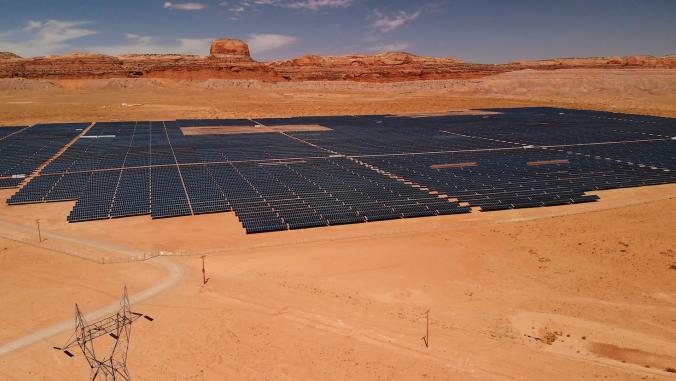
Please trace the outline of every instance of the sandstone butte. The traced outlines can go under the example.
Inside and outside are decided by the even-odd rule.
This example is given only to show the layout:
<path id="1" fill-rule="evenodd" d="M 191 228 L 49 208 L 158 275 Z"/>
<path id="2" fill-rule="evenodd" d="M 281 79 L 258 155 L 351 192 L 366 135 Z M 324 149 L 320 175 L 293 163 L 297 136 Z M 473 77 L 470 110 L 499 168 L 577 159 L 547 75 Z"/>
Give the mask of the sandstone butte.
<path id="1" fill-rule="evenodd" d="M 654 57 L 650 56 L 567 58 L 534 61 L 521 61 L 504 64 L 481 64 L 467 63 L 454 58 L 440 58 L 419 56 L 402 52 L 389 52 L 373 55 L 324 56 L 308 55 L 285 61 L 258 62 L 252 59 L 247 44 L 240 40 L 220 39 L 212 43 L 209 56 L 153 54 L 135 54 L 112 56 L 90 53 L 78 53 L 30 58 L 22 58 L 10 52 L 0 52 L 0 78 L 59 79 L 134 78 L 166 78 L 191 80 L 216 79 L 254 79 L 266 81 L 339 80 L 371 82 L 385 82 L 439 79 L 471 79 L 511 71 L 527 69 L 551 70 L 569 68 L 676 68 L 676 56 Z"/>

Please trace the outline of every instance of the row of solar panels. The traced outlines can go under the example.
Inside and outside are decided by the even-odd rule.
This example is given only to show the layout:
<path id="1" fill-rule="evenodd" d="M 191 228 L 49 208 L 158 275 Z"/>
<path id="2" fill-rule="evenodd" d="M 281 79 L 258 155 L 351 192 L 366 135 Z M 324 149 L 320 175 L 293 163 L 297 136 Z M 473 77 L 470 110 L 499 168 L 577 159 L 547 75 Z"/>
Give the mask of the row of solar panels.
<path id="1" fill-rule="evenodd" d="M 139 122 L 130 124 L 116 123 L 97 123 L 84 138 L 80 139 L 70 147 L 68 151 L 54 160 L 43 172 L 44 174 L 71 173 L 85 171 L 161 165 L 187 164 L 249 160 L 285 159 L 299 157 L 328 157 L 329 153 L 276 133 L 257 134 L 201 136 L 184 136 L 179 127 L 173 122 Z"/>
<path id="2" fill-rule="evenodd" d="M 611 160 L 595 156 L 578 155 L 571 151 L 565 152 L 540 149 L 526 149 L 514 151 L 475 152 L 406 156 L 363 158 L 363 160 L 373 166 L 446 194 L 472 206 L 487 210 L 556 205 L 592 201 L 596 198 L 586 196 L 585 192 L 599 190 L 672 183 L 676 182 L 676 172 L 629 164 L 623 161 Z M 626 143 L 633 146 L 646 145 L 640 150 L 649 150 L 650 143 Z M 605 146 L 595 145 L 596 149 L 603 151 Z M 585 146 L 584 150 L 592 149 Z"/>
<path id="3" fill-rule="evenodd" d="M 18 186 L 25 178 L 29 176 L 42 164 L 48 160 L 66 144 L 75 137 L 90 124 L 86 123 L 74 124 L 58 124 L 44 125 L 40 124 L 25 128 L 0 128 L 0 131 L 9 130 L 9 133 L 3 132 L 0 136 L 0 188 L 12 188 Z"/>
<path id="4" fill-rule="evenodd" d="M 676 136 L 676 127 L 672 118 L 640 117 L 573 110 L 534 108 L 493 110 L 502 113 L 490 115 L 431 116 L 422 118 L 390 117 L 386 116 L 356 117 L 342 117 L 333 121 L 322 118 L 298 118 L 294 123 L 322 123 L 333 130 L 324 132 L 290 132 L 292 136 L 307 140 L 322 147 L 348 155 L 377 155 L 419 152 L 454 151 L 467 150 L 505 148 L 534 145 L 539 146 L 582 144 L 636 140 L 659 139 L 669 140 Z M 259 120 L 266 125 L 287 124 L 285 120 Z"/>
<path id="5" fill-rule="evenodd" d="M 263 119 L 255 121 L 268 125 L 291 124 L 321 124 L 330 127 L 331 131 L 293 132 L 288 134 L 333 151 L 349 155 L 384 155 L 411 152 L 425 152 L 502 149 L 531 145 L 552 145 L 620 141 L 635 139 L 664 139 L 674 133 L 668 118 L 652 118 L 650 123 L 640 120 L 611 118 L 605 113 L 596 114 L 579 111 L 552 109 L 515 110 L 498 115 L 448 116 L 413 118 L 378 116 L 356 117 L 315 117 L 280 119 Z M 187 126 L 219 126 L 252 125 L 250 120 L 212 120 L 184 120 L 164 122 L 113 122 L 99 123 L 87 133 L 89 139 L 81 139 L 66 153 L 45 169 L 44 174 L 154 165 L 185 164 L 233 161 L 263 160 L 330 156 L 328 152 L 277 134 L 184 136 L 180 128 Z M 642 153 L 618 153 L 637 162 L 651 161 Z M 662 159 L 658 158 L 649 165 L 657 165 Z M 665 150 L 669 150 L 671 141 L 666 141 Z"/>
<path id="6" fill-rule="evenodd" d="M 6 138 L 6 137 L 19 131 L 27 127 L 28 126 L 2 126 L 4 127 L 0 127 L 0 139 Z"/>
<path id="7" fill-rule="evenodd" d="M 381 175 L 347 159 L 334 158 L 313 160 L 303 163 L 288 165 L 265 166 L 254 163 L 161 167 L 104 171 L 71 174 L 38 176 L 9 200 L 10 204 L 50 201 L 78 200 L 67 220 L 74 222 L 148 214 L 155 218 L 160 218 L 234 210 L 248 232 L 291 229 L 420 216 L 428 216 L 470 212 L 468 208 Z"/>

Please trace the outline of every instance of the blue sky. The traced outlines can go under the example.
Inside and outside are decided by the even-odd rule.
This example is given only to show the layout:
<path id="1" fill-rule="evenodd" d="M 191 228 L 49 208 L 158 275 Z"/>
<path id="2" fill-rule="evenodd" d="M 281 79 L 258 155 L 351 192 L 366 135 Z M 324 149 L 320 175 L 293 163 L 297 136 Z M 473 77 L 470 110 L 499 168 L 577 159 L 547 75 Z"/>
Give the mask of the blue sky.
<path id="1" fill-rule="evenodd" d="M 91 0 L 0 0 L 0 51 L 11 51 L 26 57 L 77 51 L 93 51 L 111 54 L 138 53 L 178 53 L 207 55 L 210 40 L 221 37 L 239 38 L 249 42 L 254 58 L 259 60 L 284 59 L 306 54 L 323 54 L 374 53 L 390 49 L 440 57 L 451 56 L 470 62 L 499 63 L 522 59 L 536 59 L 560 57 L 645 54 L 650 55 L 676 54 L 676 0 L 434 0 L 430 1 L 330 0 L 195 0 L 191 1 L 119 0 L 113 1 Z"/>

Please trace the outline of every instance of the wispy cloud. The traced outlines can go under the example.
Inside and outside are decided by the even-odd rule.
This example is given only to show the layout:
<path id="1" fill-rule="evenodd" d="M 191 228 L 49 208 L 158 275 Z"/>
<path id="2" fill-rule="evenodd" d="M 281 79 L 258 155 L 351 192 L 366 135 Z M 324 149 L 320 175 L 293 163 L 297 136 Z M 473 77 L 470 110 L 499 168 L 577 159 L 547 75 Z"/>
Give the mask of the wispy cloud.
<path id="1" fill-rule="evenodd" d="M 238 5 L 234 5 L 228 9 L 230 10 L 230 11 L 235 13 L 239 13 L 244 12 L 247 8 L 247 7 L 241 4 L 236 4 Z"/>
<path id="2" fill-rule="evenodd" d="M 22 31 L 27 32 L 37 29 L 40 29 L 43 25 L 43 23 L 39 21 L 31 20 L 29 20 L 26 24 L 22 30 Z"/>
<path id="3" fill-rule="evenodd" d="M 405 11 L 401 11 L 394 15 L 386 15 L 377 10 L 374 11 L 376 19 L 372 26 L 378 29 L 382 32 L 390 32 L 397 29 L 401 27 L 407 23 L 416 19 L 422 14 L 422 10 L 411 13 Z"/>
<path id="4" fill-rule="evenodd" d="M 186 54 L 207 55 L 213 38 L 187 38 L 167 39 L 146 35 L 142 35 L 129 32 L 124 34 L 124 41 L 118 44 L 100 45 L 84 45 L 80 43 L 75 46 L 75 40 L 96 34 L 97 30 L 83 28 L 91 22 L 85 21 L 61 21 L 57 20 L 39 21 L 30 20 L 23 27 L 8 31 L 0 31 L 0 51 L 10 51 L 25 57 L 53 54 L 60 54 L 74 50 L 101 53 L 111 55 L 136 54 Z M 298 41 L 297 37 L 281 34 L 250 34 L 247 38 L 252 54 L 261 54 L 288 46 Z"/>
<path id="5" fill-rule="evenodd" d="M 212 39 L 208 38 L 182 38 L 166 41 L 159 41 L 155 38 L 151 36 L 144 36 L 131 33 L 124 34 L 128 42 L 122 44 L 114 45 L 89 46 L 86 50 L 112 55 L 135 54 L 186 54 L 207 55 L 209 51 Z"/>
<path id="6" fill-rule="evenodd" d="M 180 3 L 164 2 L 163 6 L 165 9 L 169 9 L 189 11 L 196 11 L 205 9 L 208 5 L 201 3 L 196 3 L 192 2 Z"/>
<path id="7" fill-rule="evenodd" d="M 224 1 L 220 1 L 219 5 L 224 7 L 228 7 L 228 10 L 233 14 L 227 18 L 231 20 L 238 20 L 240 15 L 241 14 L 246 11 L 252 7 L 252 3 L 248 1 L 234 2 Z"/>
<path id="8" fill-rule="evenodd" d="M 254 55 L 278 49 L 292 44 L 298 41 L 297 37 L 279 34 L 251 34 L 247 40 L 251 52 Z"/>
<path id="9" fill-rule="evenodd" d="M 291 9 L 313 11 L 319 11 L 323 9 L 338 8 L 348 8 L 353 4 L 353 0 L 241 0 L 237 1 L 223 1 L 219 4 L 222 6 L 227 6 L 230 11 L 237 14 L 250 10 L 254 10 L 269 6 Z"/>
<path id="10" fill-rule="evenodd" d="M 69 42 L 99 33 L 95 30 L 82 27 L 92 23 L 88 21 L 64 21 L 56 20 L 38 21 L 32 20 L 27 22 L 25 26 L 19 30 L 8 31 L 0 33 L 0 50 L 13 52 L 26 57 L 59 53 L 73 48 Z"/>
<path id="11" fill-rule="evenodd" d="M 307 0 L 303 1 L 291 1 L 279 5 L 281 6 L 293 9 L 305 9 L 314 11 L 318 11 L 322 8 L 346 8 L 352 6 L 352 0 Z"/>
<path id="12" fill-rule="evenodd" d="M 399 42 L 394 43 L 374 45 L 369 47 L 368 50 L 374 52 L 385 52 L 404 51 L 411 47 L 410 43 Z"/>

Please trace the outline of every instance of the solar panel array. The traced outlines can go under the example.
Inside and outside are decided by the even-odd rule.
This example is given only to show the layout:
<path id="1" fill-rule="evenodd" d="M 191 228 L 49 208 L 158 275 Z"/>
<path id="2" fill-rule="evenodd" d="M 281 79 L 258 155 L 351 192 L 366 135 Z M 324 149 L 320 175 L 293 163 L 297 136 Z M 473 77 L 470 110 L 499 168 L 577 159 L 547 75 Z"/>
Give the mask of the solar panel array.
<path id="1" fill-rule="evenodd" d="M 474 207 L 481 207 L 482 211 L 557 205 L 595 201 L 599 197 L 584 194 L 589 191 L 626 187 L 669 183 L 676 180 L 669 172 L 647 170 L 642 168 L 581 156 L 568 157 L 567 153 L 538 149 L 521 149 L 490 152 L 456 153 L 389 157 L 365 158 L 368 163 L 431 188 L 439 190 L 461 202 L 465 202 Z M 433 168 L 448 163 L 473 163 L 465 167 Z M 542 162 L 546 164 L 532 166 L 527 163 Z"/>
<path id="2" fill-rule="evenodd" d="M 99 122 L 7 201 L 12 204 L 73 200 L 76 204 L 67 219 L 71 222 L 144 215 L 161 218 L 234 211 L 247 233 L 254 233 L 414 217 L 468 213 L 474 208 L 483 211 L 558 205 L 596 201 L 598 197 L 587 192 L 606 189 L 672 183 L 676 182 L 676 128 L 675 119 L 560 109 L 530 108 L 494 110 L 498 114 L 415 117 L 401 117 L 384 115 L 243 120 L 183 120 L 159 122 Z M 330 129 L 322 131 L 213 135 L 183 135 L 182 127 L 228 126 L 267 125 L 319 124 Z"/>
<path id="3" fill-rule="evenodd" d="M 3 177 L 5 178 L 0 178 L 0 189 L 4 189 L 15 188 L 19 186 L 24 179 L 24 177 Z"/>
<path id="4" fill-rule="evenodd" d="M 0 188 L 13 188 L 19 186 L 24 179 L 29 176 L 42 164 L 48 160 L 84 129 L 90 125 L 89 123 L 67 123 L 63 124 L 40 124 L 29 127 L 0 127 L 0 184 Z"/>
<path id="5" fill-rule="evenodd" d="M 26 128 L 28 126 L 4 126 L 0 127 L 0 139 L 2 139 L 21 130 L 22 129 Z"/>

